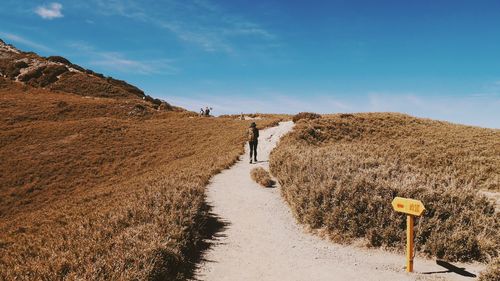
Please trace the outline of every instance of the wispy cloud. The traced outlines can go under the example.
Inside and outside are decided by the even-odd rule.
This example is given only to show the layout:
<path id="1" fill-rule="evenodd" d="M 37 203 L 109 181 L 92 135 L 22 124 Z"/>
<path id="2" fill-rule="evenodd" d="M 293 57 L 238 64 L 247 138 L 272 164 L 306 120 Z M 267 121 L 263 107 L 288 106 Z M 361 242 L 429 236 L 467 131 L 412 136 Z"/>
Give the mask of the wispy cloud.
<path id="1" fill-rule="evenodd" d="M 25 38 L 21 36 L 15 34 L 2 32 L 0 30 L 0 37 L 2 37 L 7 40 L 35 49 L 35 51 L 39 51 L 52 52 L 54 51 L 50 48 L 44 45 Z"/>
<path id="2" fill-rule="evenodd" d="M 73 42 L 68 44 L 69 47 L 78 51 L 88 57 L 88 65 L 98 66 L 108 70 L 126 73 L 133 73 L 146 75 L 153 74 L 160 74 L 169 75 L 178 73 L 179 70 L 172 65 L 172 60 L 165 59 L 138 60 L 127 58 L 125 54 L 118 52 L 113 52 L 98 50 L 93 46 L 85 42 Z"/>
<path id="3" fill-rule="evenodd" d="M 35 9 L 35 13 L 37 14 L 44 19 L 53 20 L 51 19 L 59 18 L 63 17 L 62 10 L 63 7 L 61 3 L 53 2 L 46 6 L 39 6 Z"/>
<path id="4" fill-rule="evenodd" d="M 171 65 L 171 60 L 164 59 L 150 60 L 134 60 L 125 58 L 123 54 L 117 53 L 100 52 L 102 53 L 97 53 L 98 59 L 89 61 L 90 65 L 100 66 L 116 71 L 135 73 L 142 74 L 176 74 L 179 70 Z"/>
<path id="5" fill-rule="evenodd" d="M 147 11 L 142 3 L 134 0 L 116 0 L 112 1 L 94 0 L 98 12 L 104 15 L 119 15 L 130 19 L 149 23 L 155 26 L 166 30 L 177 37 L 181 41 L 195 45 L 208 52 L 220 52 L 232 54 L 242 49 L 248 48 L 250 44 L 240 44 L 238 39 L 242 38 L 251 40 L 260 47 L 264 46 L 275 47 L 277 38 L 274 34 L 267 30 L 259 24 L 246 19 L 239 16 L 230 14 L 219 6 L 212 2 L 203 0 L 171 1 L 161 2 L 168 7 L 160 7 L 148 6 Z"/>
<path id="6" fill-rule="evenodd" d="M 182 23 L 171 23 L 163 22 L 158 25 L 176 35 L 180 39 L 186 42 L 193 43 L 199 46 L 204 50 L 208 52 L 213 52 L 220 51 L 228 53 L 234 53 L 234 47 L 225 40 L 222 39 L 219 35 L 212 31 L 206 28 L 196 28 L 192 27 L 188 28 Z"/>
<path id="7" fill-rule="evenodd" d="M 147 20 L 147 17 L 143 8 L 144 4 L 137 3 L 133 0 L 95 0 L 93 1 L 89 1 L 89 4 L 93 10 L 100 14 L 108 16 L 117 15 L 129 18 L 136 19 Z"/>
<path id="8" fill-rule="evenodd" d="M 275 45 L 276 36 L 272 34 L 257 24 L 234 17 L 224 17 L 220 14 L 214 14 L 213 19 L 220 18 L 213 23 L 205 23 L 193 21 L 177 21 L 173 23 L 160 20 L 159 25 L 173 33 L 180 39 L 186 42 L 195 44 L 199 46 L 204 50 L 208 52 L 217 52 L 234 53 L 240 50 L 248 47 L 248 45 L 244 46 L 238 43 L 238 39 L 244 38 L 252 40 L 262 47 Z"/>

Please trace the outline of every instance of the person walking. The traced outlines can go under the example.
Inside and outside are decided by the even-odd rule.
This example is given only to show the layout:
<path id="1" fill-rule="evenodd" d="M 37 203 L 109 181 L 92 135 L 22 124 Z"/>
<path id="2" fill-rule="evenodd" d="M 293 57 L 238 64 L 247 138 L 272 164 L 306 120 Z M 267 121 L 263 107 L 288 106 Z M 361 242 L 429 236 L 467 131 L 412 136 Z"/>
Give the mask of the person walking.
<path id="1" fill-rule="evenodd" d="M 256 123 L 252 122 L 249 129 L 248 130 L 248 138 L 250 150 L 250 165 L 252 162 L 252 156 L 254 162 L 257 163 L 257 149 L 258 143 L 259 131 L 256 127 Z"/>

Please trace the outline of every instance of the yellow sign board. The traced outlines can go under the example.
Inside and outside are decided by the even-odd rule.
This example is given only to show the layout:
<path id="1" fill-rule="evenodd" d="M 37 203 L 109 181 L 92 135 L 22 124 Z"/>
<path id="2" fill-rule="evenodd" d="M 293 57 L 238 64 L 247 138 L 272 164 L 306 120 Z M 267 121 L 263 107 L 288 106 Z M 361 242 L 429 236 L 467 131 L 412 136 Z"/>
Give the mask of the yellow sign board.
<path id="1" fill-rule="evenodd" d="M 395 211 L 400 212 L 407 214 L 407 234 L 406 257 L 406 272 L 413 272 L 414 244 L 414 216 L 420 216 L 424 213 L 425 208 L 422 202 L 418 200 L 406 198 L 399 197 L 395 197 L 392 202 L 392 205 Z"/>
<path id="2" fill-rule="evenodd" d="M 406 198 L 399 197 L 395 197 L 392 202 L 393 209 L 396 211 L 404 213 L 415 216 L 421 216 L 425 208 L 422 202 L 418 200 Z"/>

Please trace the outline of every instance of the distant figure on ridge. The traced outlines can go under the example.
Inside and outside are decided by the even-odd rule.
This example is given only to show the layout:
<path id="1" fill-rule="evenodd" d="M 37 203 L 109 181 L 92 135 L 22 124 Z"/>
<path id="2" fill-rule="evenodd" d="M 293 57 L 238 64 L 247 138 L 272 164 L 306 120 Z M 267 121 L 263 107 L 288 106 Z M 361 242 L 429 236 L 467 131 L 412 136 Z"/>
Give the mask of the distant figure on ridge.
<path id="1" fill-rule="evenodd" d="M 205 110 L 205 116 L 208 117 L 210 116 L 210 112 L 212 108 L 206 107 Z"/>
<path id="2" fill-rule="evenodd" d="M 252 122 L 249 129 L 248 130 L 248 138 L 250 149 L 250 165 L 252 162 L 252 156 L 254 162 L 257 163 L 257 149 L 258 143 L 259 131 L 256 127 L 256 123 Z"/>

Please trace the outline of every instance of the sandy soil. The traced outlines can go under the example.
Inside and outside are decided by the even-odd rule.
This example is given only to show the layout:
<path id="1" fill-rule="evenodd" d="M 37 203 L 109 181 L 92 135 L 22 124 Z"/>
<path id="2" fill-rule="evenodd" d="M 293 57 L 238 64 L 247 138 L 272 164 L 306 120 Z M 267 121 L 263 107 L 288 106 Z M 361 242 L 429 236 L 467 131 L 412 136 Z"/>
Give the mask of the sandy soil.
<path id="1" fill-rule="evenodd" d="M 263 188 L 251 180 L 249 172 L 254 167 L 261 166 L 267 169 L 269 153 L 283 135 L 293 128 L 293 122 L 283 122 L 278 126 L 261 131 L 259 141 L 258 154 L 260 162 L 256 164 L 249 164 L 248 151 L 236 165 L 214 177 L 207 190 L 207 201 L 213 208 L 213 213 L 227 225 L 210 242 L 212 246 L 204 255 L 195 276 L 198 280 L 475 280 L 449 271 L 435 263 L 437 261 L 416 257 L 415 262 L 415 273 L 409 274 L 404 271 L 405 258 L 403 254 L 391 253 L 387 251 L 335 244 L 308 233 L 295 221 L 288 207 L 280 195 L 280 187 L 272 188 Z M 477 275 L 483 267 L 479 265 L 453 264 Z"/>

